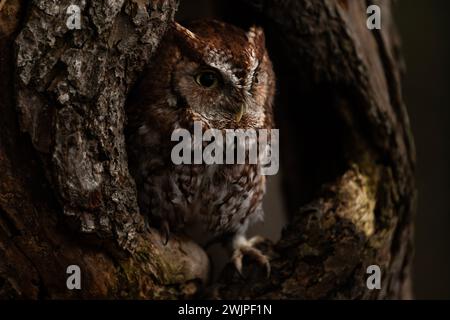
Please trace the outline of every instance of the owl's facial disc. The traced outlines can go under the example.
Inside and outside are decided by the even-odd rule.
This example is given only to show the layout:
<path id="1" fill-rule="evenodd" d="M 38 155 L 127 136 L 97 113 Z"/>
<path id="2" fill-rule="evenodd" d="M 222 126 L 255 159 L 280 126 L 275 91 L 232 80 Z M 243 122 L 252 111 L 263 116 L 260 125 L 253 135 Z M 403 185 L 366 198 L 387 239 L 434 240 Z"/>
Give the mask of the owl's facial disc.
<path id="1" fill-rule="evenodd" d="M 266 98 L 267 90 L 264 88 L 268 85 L 265 80 L 265 70 L 259 69 L 249 74 L 241 71 L 236 72 L 231 75 L 229 73 L 217 68 L 206 64 L 202 61 L 197 61 L 186 58 L 178 63 L 173 81 L 178 95 L 185 101 L 188 108 L 206 120 L 212 125 L 217 128 L 247 128 L 263 125 L 265 116 L 264 111 L 264 105 Z M 249 86 L 242 85 L 244 81 L 249 78 L 252 80 Z"/>
<path id="2" fill-rule="evenodd" d="M 224 26 L 219 23 L 220 28 L 213 33 L 208 29 L 197 27 L 189 30 L 177 24 L 175 26 L 175 33 L 181 44 L 179 48 L 184 58 L 177 65 L 173 84 L 177 87 L 177 93 L 187 102 L 187 107 L 211 123 L 220 124 L 220 128 L 240 128 L 262 126 L 265 120 L 265 104 L 270 92 L 271 83 L 268 82 L 269 62 L 265 51 L 264 34 L 261 28 L 253 27 L 246 33 L 242 30 L 228 26 L 226 35 L 218 31 Z M 234 46 L 229 45 L 234 42 Z"/>

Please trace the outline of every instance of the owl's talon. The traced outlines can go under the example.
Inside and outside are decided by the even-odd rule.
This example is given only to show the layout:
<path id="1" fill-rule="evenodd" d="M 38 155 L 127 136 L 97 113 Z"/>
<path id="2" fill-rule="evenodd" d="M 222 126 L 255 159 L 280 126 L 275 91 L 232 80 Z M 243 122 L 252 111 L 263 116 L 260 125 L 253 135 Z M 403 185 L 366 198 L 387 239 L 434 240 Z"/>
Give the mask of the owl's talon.
<path id="1" fill-rule="evenodd" d="M 162 242 L 165 247 L 169 241 L 170 237 L 170 230 L 169 225 L 167 221 L 164 221 L 161 226 L 161 230 L 163 238 L 163 240 Z"/>
<path id="2" fill-rule="evenodd" d="M 259 249 L 254 248 L 255 245 L 264 241 L 264 237 L 256 236 L 248 240 L 242 236 L 238 236 L 233 240 L 233 245 L 234 251 L 231 259 L 236 269 L 241 276 L 244 277 L 242 270 L 243 264 L 243 260 L 244 256 L 248 256 L 261 265 L 265 267 L 266 273 L 266 277 L 269 278 L 271 271 L 270 263 L 268 257 L 262 253 Z"/>
<path id="3" fill-rule="evenodd" d="M 152 233 L 152 229 L 150 224 L 150 220 L 148 216 L 146 215 L 144 215 L 144 224 L 145 230 L 149 232 L 150 233 Z"/>

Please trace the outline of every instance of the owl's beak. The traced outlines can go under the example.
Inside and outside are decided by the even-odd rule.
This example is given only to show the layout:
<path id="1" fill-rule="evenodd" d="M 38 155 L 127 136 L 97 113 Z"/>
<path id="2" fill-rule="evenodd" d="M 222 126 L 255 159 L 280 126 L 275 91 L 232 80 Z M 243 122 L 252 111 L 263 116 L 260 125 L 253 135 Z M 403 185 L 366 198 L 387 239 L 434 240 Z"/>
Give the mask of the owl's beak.
<path id="1" fill-rule="evenodd" d="M 245 103 L 242 103 L 240 106 L 240 107 L 237 113 L 235 118 L 236 122 L 240 122 L 247 109 L 247 107 Z"/>

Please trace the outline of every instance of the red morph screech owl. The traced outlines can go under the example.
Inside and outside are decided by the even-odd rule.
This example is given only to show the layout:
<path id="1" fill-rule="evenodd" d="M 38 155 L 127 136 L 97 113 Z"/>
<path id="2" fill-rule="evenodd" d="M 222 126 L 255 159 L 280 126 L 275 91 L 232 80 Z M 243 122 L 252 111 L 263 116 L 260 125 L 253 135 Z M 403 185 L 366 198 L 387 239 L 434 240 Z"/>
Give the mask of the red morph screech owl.
<path id="1" fill-rule="evenodd" d="M 187 28 L 175 23 L 170 26 L 155 55 L 128 99 L 127 105 L 128 123 L 126 133 L 130 171 L 136 182 L 141 213 L 149 219 L 149 225 L 160 227 L 168 242 L 169 232 L 181 232 L 192 236 L 201 246 L 212 241 L 229 237 L 232 250 L 232 260 L 240 273 L 242 269 L 242 257 L 246 255 L 264 265 L 270 271 L 268 259 L 254 246 L 262 237 L 247 239 L 245 234 L 249 226 L 263 218 L 262 203 L 266 181 L 259 164 L 174 164 L 171 159 L 171 151 L 175 143 L 170 140 L 175 129 L 183 128 L 192 131 L 194 121 L 201 121 L 203 131 L 210 128 L 221 130 L 230 129 L 271 129 L 273 124 L 272 106 L 275 90 L 275 77 L 265 44 L 264 32 L 260 27 L 253 27 L 247 31 L 219 21 L 206 20 L 191 23 Z M 201 230 L 199 238 L 195 239 L 192 230 Z"/>

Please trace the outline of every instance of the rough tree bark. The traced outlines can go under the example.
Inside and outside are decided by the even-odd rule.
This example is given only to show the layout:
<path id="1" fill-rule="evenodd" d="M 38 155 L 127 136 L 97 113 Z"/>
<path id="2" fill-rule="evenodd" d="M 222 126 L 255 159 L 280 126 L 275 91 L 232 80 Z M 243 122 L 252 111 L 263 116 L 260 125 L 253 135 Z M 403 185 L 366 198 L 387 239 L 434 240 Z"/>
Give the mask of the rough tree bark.
<path id="1" fill-rule="evenodd" d="M 181 235 L 163 247 L 157 232 L 147 233 L 137 207 L 135 186 L 128 172 L 123 133 L 126 95 L 145 64 L 149 61 L 177 8 L 177 0 L 61 1 L 39 0 L 28 3 L 17 0 L 1 1 L 0 12 L 0 298 L 193 298 L 203 296 L 201 282 L 208 277 L 208 260 L 202 249 Z M 366 29 L 366 8 L 372 1 L 334 0 L 238 0 L 230 2 L 235 12 L 246 12 L 246 17 L 231 16 L 224 12 L 222 17 L 244 26 L 255 20 L 265 26 L 269 47 L 278 77 L 277 121 L 281 134 L 282 166 L 285 173 L 284 187 L 290 218 L 281 240 L 264 248 L 272 257 L 272 276 L 267 280 L 258 272 L 244 281 L 229 267 L 213 289 L 213 297 L 228 298 L 377 299 L 410 297 L 410 271 L 412 248 L 412 219 L 416 195 L 414 179 L 415 154 L 406 111 L 402 100 L 400 79 L 401 67 L 397 34 L 391 17 L 391 1 L 374 1 L 382 7 L 383 27 L 379 32 Z M 80 265 L 82 272 L 83 290 L 68 291 L 66 287 L 66 267 L 72 264 Z M 382 290 L 367 290 L 365 267 L 378 264 L 383 271 Z M 66 26 L 66 7 L 76 3 L 82 8 L 82 30 L 68 30 Z"/>

